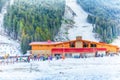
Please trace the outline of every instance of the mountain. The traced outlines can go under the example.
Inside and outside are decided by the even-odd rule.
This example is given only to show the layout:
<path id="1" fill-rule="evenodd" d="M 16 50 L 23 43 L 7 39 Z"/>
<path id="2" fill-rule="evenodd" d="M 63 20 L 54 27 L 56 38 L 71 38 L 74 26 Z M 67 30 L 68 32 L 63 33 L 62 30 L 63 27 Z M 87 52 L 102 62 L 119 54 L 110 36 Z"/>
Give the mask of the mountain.
<path id="1" fill-rule="evenodd" d="M 99 41 L 99 37 L 98 39 L 97 36 L 99 34 L 93 33 L 93 29 L 92 24 L 88 23 L 87 20 L 88 13 L 87 13 L 78 5 L 76 0 L 66 0 L 66 7 L 64 17 L 64 19 L 68 21 L 68 23 L 64 22 L 63 23 L 62 28 L 61 26 L 61 30 L 55 38 L 57 40 L 61 40 L 61 36 L 62 38 L 62 39 L 66 40 L 65 37 L 65 35 L 68 40 L 72 40 L 76 38 L 76 36 L 82 36 L 83 40 L 84 39 L 95 41 Z M 72 23 L 69 23 L 70 20 Z M 62 37 L 61 35 L 62 33 Z M 64 31 L 65 30 L 67 31 Z"/>
<path id="2" fill-rule="evenodd" d="M 14 4 L 12 5 L 13 6 L 9 5 L 7 10 L 7 14 L 5 14 L 4 21 L 4 28 L 7 34 L 11 37 L 16 40 L 19 40 L 21 43 L 21 49 L 24 55 L 26 52 L 26 51 L 30 49 L 29 43 L 33 41 L 42 41 L 53 40 L 54 36 L 56 35 L 59 30 L 60 26 L 61 28 L 61 23 L 62 17 L 64 13 L 64 11 L 65 1 L 63 0 L 58 1 L 54 0 L 22 0 L 14 0 Z"/>
<path id="3" fill-rule="evenodd" d="M 109 0 L 111 1 L 103 0 L 77 0 L 77 3 L 89 14 L 87 20 L 89 23 L 93 24 L 94 29 L 93 30 L 94 32 L 99 34 L 102 41 L 109 43 L 111 43 L 116 37 L 120 35 L 120 28 L 119 24 L 120 20 L 120 0 Z"/>
<path id="4" fill-rule="evenodd" d="M 4 24 L 3 26 L 4 20 L 4 16 L 7 12 L 7 10 L 6 10 L 8 5 L 9 5 L 10 2 L 7 1 L 2 7 L 1 9 L 0 16 L 0 55 L 4 55 L 3 56 L 7 54 L 8 55 L 9 54 L 10 55 L 14 55 L 15 57 L 16 54 L 19 55 L 21 54 L 20 46 L 18 41 L 14 40 L 8 36 L 6 32 L 4 30 Z M 3 3 L 2 2 L 2 4 L 3 4 Z"/>
<path id="5" fill-rule="evenodd" d="M 10 4 L 5 5 L 5 3 L 4 2 L 5 8 L 2 4 L 2 9 L 5 9 L 7 13 L 3 14 L 3 10 L 1 13 L 1 23 L 0 23 L 4 28 L 5 29 L 1 28 L 1 32 L 3 32 L 4 33 L 3 38 L 4 36 L 9 39 L 9 38 L 16 42 L 16 41 L 20 42 L 17 44 L 21 44 L 18 46 L 21 47 L 22 53 L 26 53 L 26 51 L 30 49 L 29 44 L 30 42 L 35 41 L 46 41 L 50 39 L 50 40 L 57 41 L 62 41 L 71 40 L 75 39 L 76 36 L 82 36 L 83 38 L 84 39 L 94 41 L 103 41 L 109 43 L 113 42 L 113 40 L 118 37 L 120 33 L 119 20 L 119 0 L 115 1 L 111 0 L 112 1 L 107 2 L 107 0 L 58 0 L 60 1 L 52 0 L 9 0 L 10 2 L 9 1 Z M 4 17 L 4 22 L 3 20 Z"/>
<path id="6" fill-rule="evenodd" d="M 112 41 L 120 35 L 120 24 L 119 26 L 120 17 L 119 12 L 120 14 L 120 5 L 119 0 L 116 1 L 112 0 L 108 2 L 107 0 L 66 0 L 66 7 L 65 11 L 66 13 L 64 14 L 65 20 L 72 21 L 74 22 L 71 24 L 63 22 L 63 24 L 60 31 L 56 37 L 55 36 L 55 40 L 64 40 L 75 39 L 75 36 L 78 35 L 82 35 L 83 37 L 83 39 L 93 40 L 96 41 L 100 41 L 108 43 L 114 42 Z M 68 16 L 70 17 L 66 17 L 66 15 Z M 72 24 L 72 28 L 71 26 Z M 62 33 L 62 37 L 61 35 Z M 67 37 L 64 37 L 65 36 Z"/>
<path id="7" fill-rule="evenodd" d="M 100 16 L 106 18 L 116 20 L 116 19 L 120 19 L 120 14 L 119 16 L 120 12 L 120 0 L 109 0 L 111 1 L 105 0 L 77 0 L 77 3 L 80 4 L 81 7 L 86 11 L 96 16 Z"/>

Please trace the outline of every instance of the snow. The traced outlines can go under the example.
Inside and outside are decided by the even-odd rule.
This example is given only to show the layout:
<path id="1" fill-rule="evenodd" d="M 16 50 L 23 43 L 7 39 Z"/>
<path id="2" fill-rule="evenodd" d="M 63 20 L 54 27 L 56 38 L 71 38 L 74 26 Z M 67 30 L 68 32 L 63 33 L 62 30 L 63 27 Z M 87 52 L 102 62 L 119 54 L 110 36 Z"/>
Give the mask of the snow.
<path id="1" fill-rule="evenodd" d="M 0 14 L 0 55 L 2 56 L 6 54 L 13 55 L 20 54 L 21 53 L 20 50 L 20 44 L 16 41 L 12 39 L 8 36 L 7 37 L 6 32 L 4 32 L 4 27 L 3 29 L 4 26 L 3 25 L 4 21 L 3 23 L 4 16 L 7 12 L 6 8 L 7 9 L 8 2 L 6 2 L 6 3 L 3 7 Z M 13 2 L 13 1 L 14 0 L 10 0 L 11 6 Z"/>
<path id="2" fill-rule="evenodd" d="M 55 38 L 54 36 L 54 41 L 68 41 L 69 40 L 68 33 L 69 28 L 70 28 L 74 25 L 72 24 L 66 24 L 63 20 L 60 28 L 58 34 L 56 34 Z M 73 11 L 67 6 L 65 6 L 65 10 L 63 18 L 66 20 L 73 20 Z"/>
<path id="3" fill-rule="evenodd" d="M 0 80 L 120 80 L 120 62 L 120 56 L 106 56 L 104 57 L 99 57 L 85 58 L 75 59 L 71 58 L 67 58 L 64 60 L 55 60 L 48 62 L 50 61 L 32 61 L 29 63 L 24 63 L 24 62 L 5 65 L 3 63 L 0 67 Z"/>
<path id="4" fill-rule="evenodd" d="M 120 47 L 120 36 L 117 36 L 119 37 L 115 39 L 111 44 L 115 45 L 119 47 Z"/>
<path id="5" fill-rule="evenodd" d="M 76 12 L 76 17 L 75 15 L 74 20 L 75 24 L 73 25 L 76 27 L 74 27 L 70 29 L 69 29 L 68 33 L 70 34 L 68 35 L 71 40 L 75 39 L 77 35 L 78 36 L 82 36 L 82 38 L 88 40 L 97 41 L 99 40 L 95 38 L 95 33 L 92 32 L 93 30 L 92 24 L 87 23 L 86 19 L 87 19 L 88 14 L 80 7 L 81 6 L 77 4 L 76 0 L 66 0 L 66 5 L 70 7 L 74 12 L 75 14 Z"/>
<path id="6" fill-rule="evenodd" d="M 111 9 L 116 9 L 114 10 L 120 9 L 120 0 L 110 0 L 108 3 L 108 0 L 100 0 L 100 3 L 104 5 L 106 7 L 107 7 Z"/>
<path id="7" fill-rule="evenodd" d="M 75 40 L 76 38 L 76 36 L 82 36 L 83 39 L 87 40 L 96 41 L 96 42 L 100 41 L 100 38 L 96 37 L 99 35 L 97 33 L 93 33 L 93 28 L 92 24 L 90 24 L 86 21 L 87 19 L 88 13 L 83 10 L 80 5 L 77 4 L 76 0 L 66 0 L 66 5 L 65 9 L 64 18 L 66 20 L 74 20 L 72 21 L 76 24 L 71 23 L 73 24 L 69 23 L 71 24 L 69 24 L 62 22 L 61 28 L 60 29 L 57 35 L 56 35 L 54 40 L 56 41 L 60 41 Z"/>
<path id="8" fill-rule="evenodd" d="M 13 5 L 14 4 L 14 0 L 10 0 L 10 5 Z"/>
<path id="9" fill-rule="evenodd" d="M 78 59 L 72 58 L 67 58 L 64 60 L 55 60 L 55 59 L 51 61 L 31 61 L 30 63 L 20 62 L 16 63 L 2 64 L 0 63 L 0 80 L 120 80 L 120 56 L 116 56 L 118 55 L 114 56 L 96 57 L 86 58 L 82 58 Z M 91 24 L 87 23 L 86 20 L 88 14 L 82 10 L 82 8 L 78 5 L 76 4 L 76 0 L 65 0 L 68 2 L 66 3 L 76 14 L 76 16 L 74 18 L 75 24 L 73 25 L 77 27 L 71 27 L 73 28 L 69 29 L 69 33 L 68 35 L 70 39 L 75 39 L 76 36 L 79 35 L 83 36 L 83 39 L 87 39 L 95 41 L 97 41 L 94 37 L 94 33 L 92 33 L 92 28 Z M 2 14 L 1 12 L 0 15 L 0 51 L 1 55 L 5 53 L 10 53 L 10 55 L 20 53 L 19 48 L 19 43 L 11 39 L 7 36 L 5 34 L 3 27 L 3 17 L 6 11 L 6 4 L 3 8 Z M 112 43 L 120 46 L 120 38 L 118 38 Z M 1 62 L 1 59 L 0 61 Z"/>

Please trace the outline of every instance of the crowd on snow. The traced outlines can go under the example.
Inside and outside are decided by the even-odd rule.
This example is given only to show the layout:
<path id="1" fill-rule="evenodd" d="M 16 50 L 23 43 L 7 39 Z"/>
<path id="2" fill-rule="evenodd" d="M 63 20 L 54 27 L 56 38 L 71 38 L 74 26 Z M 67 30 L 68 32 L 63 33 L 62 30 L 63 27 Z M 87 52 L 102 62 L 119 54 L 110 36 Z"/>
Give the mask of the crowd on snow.
<path id="1" fill-rule="evenodd" d="M 7 64 L 11 63 L 24 62 L 30 63 L 30 61 L 46 61 L 47 60 L 52 61 L 53 60 L 53 56 L 51 55 L 45 54 L 39 55 L 41 54 L 35 55 L 19 56 L 17 55 L 15 56 L 11 56 L 7 54 L 8 55 L 2 56 L 0 56 L 0 64 Z M 56 60 L 61 59 L 65 59 L 65 57 L 61 55 L 56 55 L 55 54 L 54 59 L 58 59 Z M 102 57 L 105 55 L 101 54 L 103 55 L 96 54 L 95 57 Z M 88 57 L 84 57 L 80 55 L 79 57 L 73 57 L 76 58 L 86 58 Z M 116 54 L 109 54 L 110 56 L 114 56 Z"/>
<path id="2" fill-rule="evenodd" d="M 46 61 L 47 60 L 52 61 L 53 60 L 53 56 L 51 55 L 45 54 L 47 55 L 42 54 L 42 55 L 37 54 L 39 55 L 35 55 L 23 56 L 16 56 L 18 55 L 14 56 L 8 56 L 10 55 L 0 56 L 0 64 L 7 64 L 11 63 L 24 62 L 30 63 L 30 61 Z M 55 59 L 59 59 L 63 57 L 57 56 L 56 55 Z"/>

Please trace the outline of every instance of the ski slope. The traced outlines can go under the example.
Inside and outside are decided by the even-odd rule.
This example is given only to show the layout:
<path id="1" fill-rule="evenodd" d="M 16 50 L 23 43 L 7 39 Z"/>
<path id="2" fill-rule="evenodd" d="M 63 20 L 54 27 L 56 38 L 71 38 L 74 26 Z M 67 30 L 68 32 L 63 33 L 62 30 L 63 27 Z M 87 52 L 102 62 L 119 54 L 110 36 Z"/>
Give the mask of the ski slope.
<path id="1" fill-rule="evenodd" d="M 66 20 L 71 20 L 75 23 L 73 24 L 68 24 L 66 23 L 65 25 L 64 21 L 61 26 L 60 30 L 56 36 L 55 36 L 54 40 L 57 41 L 61 41 L 72 40 L 76 39 L 76 36 L 82 36 L 82 38 L 86 40 L 97 41 L 97 42 L 100 41 L 100 38 L 96 37 L 99 35 L 97 33 L 93 33 L 93 29 L 92 24 L 90 24 L 86 21 L 87 19 L 88 13 L 83 10 L 80 5 L 77 4 L 76 0 L 66 0 L 66 5 L 65 9 L 64 18 Z M 73 15 L 74 14 L 76 15 Z"/>
<path id="2" fill-rule="evenodd" d="M 73 25 L 76 27 L 74 27 L 70 29 L 69 29 L 68 33 L 70 33 L 68 35 L 69 39 L 73 39 L 72 40 L 76 38 L 76 36 L 82 36 L 82 38 L 87 40 L 98 41 L 95 37 L 95 33 L 92 32 L 93 30 L 92 24 L 87 23 L 86 19 L 87 19 L 88 14 L 80 7 L 81 6 L 77 4 L 76 0 L 66 0 L 66 5 L 70 7 L 74 12 L 76 15 L 73 20 L 74 20 L 75 24 Z"/>
<path id="3" fill-rule="evenodd" d="M 9 2 L 6 2 L 6 3 L 3 7 L 0 14 L 0 56 L 4 56 L 2 55 L 8 54 L 12 56 L 13 55 L 20 54 L 21 53 L 20 50 L 20 44 L 16 41 L 12 39 L 8 36 L 7 35 L 5 31 L 4 30 L 4 25 L 3 27 L 4 20 L 4 16 L 7 12 L 7 7 L 9 3 Z M 13 0 L 10 0 L 10 4 L 11 6 L 13 4 Z"/>
<path id="4" fill-rule="evenodd" d="M 0 80 L 120 80 L 120 56 L 105 56 L 107 57 L 87 58 L 74 59 L 72 58 L 67 58 L 64 60 L 55 60 L 48 62 L 50 61 L 32 61 L 29 63 L 19 63 L 4 65 L 5 64 L 0 65 Z"/>

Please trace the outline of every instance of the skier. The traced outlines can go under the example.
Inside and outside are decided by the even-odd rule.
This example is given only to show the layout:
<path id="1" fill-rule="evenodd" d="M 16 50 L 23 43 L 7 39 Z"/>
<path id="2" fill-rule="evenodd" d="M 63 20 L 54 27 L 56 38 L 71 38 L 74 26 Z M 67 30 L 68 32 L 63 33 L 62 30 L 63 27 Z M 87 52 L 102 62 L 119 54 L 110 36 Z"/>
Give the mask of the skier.
<path id="1" fill-rule="evenodd" d="M 30 63 L 30 56 L 27 57 L 27 62 Z"/>
<path id="2" fill-rule="evenodd" d="M 15 59 L 16 57 L 16 62 L 18 62 L 18 56 L 16 54 Z"/>

